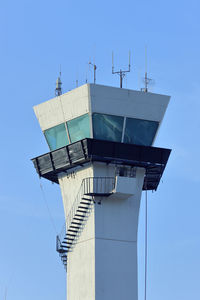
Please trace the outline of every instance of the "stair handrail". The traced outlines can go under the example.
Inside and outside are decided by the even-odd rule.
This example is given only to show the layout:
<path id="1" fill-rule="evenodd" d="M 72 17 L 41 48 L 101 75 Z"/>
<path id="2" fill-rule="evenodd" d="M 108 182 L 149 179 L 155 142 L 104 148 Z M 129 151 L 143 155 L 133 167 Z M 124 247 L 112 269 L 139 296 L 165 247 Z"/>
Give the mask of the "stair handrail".
<path id="1" fill-rule="evenodd" d="M 81 200 L 84 195 L 92 193 L 91 192 L 91 187 L 93 192 L 94 188 L 94 186 L 97 190 L 102 192 L 98 194 L 104 194 L 102 193 L 108 192 L 112 193 L 114 191 L 116 182 L 115 181 L 115 177 L 87 177 L 82 180 L 81 185 L 76 196 L 71 208 L 66 218 L 66 221 L 59 236 L 59 240 L 62 241 L 62 237 L 64 237 L 67 232 L 67 231 L 71 224 L 76 213 Z M 106 190 L 102 190 L 104 184 L 102 183 L 106 183 L 109 179 L 111 181 L 110 188 L 111 189 Z M 100 181 L 101 184 L 99 188 L 98 181 Z M 105 184 L 106 188 L 110 186 Z"/>
<path id="2" fill-rule="evenodd" d="M 81 185 L 76 196 L 71 208 L 67 216 L 61 232 L 59 235 L 59 239 L 62 240 L 63 240 L 64 237 L 67 231 L 70 226 L 77 209 L 80 202 L 81 196 L 81 192 L 84 178 L 81 183 Z"/>

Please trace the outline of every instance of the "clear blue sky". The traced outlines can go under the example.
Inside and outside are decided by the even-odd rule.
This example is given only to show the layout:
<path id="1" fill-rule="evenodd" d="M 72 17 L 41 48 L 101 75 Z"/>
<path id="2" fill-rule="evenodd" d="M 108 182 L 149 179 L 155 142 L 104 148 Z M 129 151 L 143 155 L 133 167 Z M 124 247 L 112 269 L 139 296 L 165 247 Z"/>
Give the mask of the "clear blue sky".
<path id="1" fill-rule="evenodd" d="M 60 1 L 17 0 L 19 1 L 1 1 L 0 18 L 0 31 L 1 45 L 0 49 L 1 115 L 1 145 L 0 234 L 0 299 L 4 299 L 5 288 L 7 287 L 7 300 L 45 300 L 65 299 L 65 273 L 55 249 L 55 234 L 40 188 L 40 182 L 29 158 L 47 152 L 48 148 L 33 112 L 32 106 L 54 97 L 55 82 L 61 63 L 63 87 L 65 92 L 75 87 L 77 77 L 80 85 L 85 82 L 88 60 L 95 55 L 97 67 L 97 83 L 115 86 L 119 86 L 119 77 L 111 75 L 111 52 L 115 51 L 116 67 L 126 66 L 128 58 L 128 50 L 132 50 L 132 71 L 128 76 L 124 86 L 131 89 L 141 89 L 141 79 L 144 73 L 145 45 L 148 45 L 148 74 L 156 81 L 150 91 L 173 96 L 156 142 L 156 146 L 172 148 L 172 153 L 161 183 L 156 193 L 149 193 L 149 251 L 148 300 L 184 300 L 200 298 L 200 221 L 199 217 L 200 207 L 199 189 L 200 185 L 200 164 L 198 159 L 200 146 L 199 132 L 200 90 L 200 44 L 199 1 L 160 1 L 156 0 L 148 1 L 113 0 Z M 63 212 L 59 187 L 41 179 L 52 216 L 59 232 L 64 221 Z M 144 221 L 144 213 L 143 198 L 141 209 L 139 236 L 139 300 L 143 299 Z M 91 82 L 91 71 L 88 76 Z"/>

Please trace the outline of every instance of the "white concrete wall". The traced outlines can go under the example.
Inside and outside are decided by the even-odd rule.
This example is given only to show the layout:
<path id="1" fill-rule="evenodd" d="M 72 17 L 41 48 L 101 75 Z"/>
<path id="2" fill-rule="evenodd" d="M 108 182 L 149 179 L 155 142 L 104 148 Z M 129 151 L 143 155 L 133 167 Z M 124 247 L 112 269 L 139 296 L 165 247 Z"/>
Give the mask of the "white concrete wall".
<path id="1" fill-rule="evenodd" d="M 170 97 L 168 96 L 157 94 L 131 90 L 118 88 L 99 85 L 90 84 L 91 109 L 93 113 L 94 112 L 109 114 L 128 117 L 156 121 L 161 122 L 165 112 L 170 99 Z"/>
<path id="2" fill-rule="evenodd" d="M 93 228 L 94 228 L 94 218 L 91 214 L 90 220 L 87 224 L 82 234 L 84 239 L 84 241 L 77 243 L 76 247 L 73 252 L 69 253 L 68 257 L 67 278 L 67 300 L 95 300 L 95 279 L 96 281 L 95 272 L 95 241 L 94 237 L 87 239 L 87 232 Z"/>
<path id="3" fill-rule="evenodd" d="M 36 106 L 34 106 L 34 110 L 42 131 L 75 118 L 89 112 L 89 86 L 90 85 L 86 84 L 60 96 L 52 99 L 48 101 L 42 103 Z"/>
<path id="4" fill-rule="evenodd" d="M 137 240 L 138 220 L 142 187 L 144 176 L 144 169 L 137 168 L 136 178 L 132 178 L 118 177 L 117 198 L 115 193 L 114 195 L 102 200 L 102 205 L 95 205 L 95 274 L 96 278 L 95 283 L 95 300 L 109 300 L 111 299 L 120 300 L 124 299 L 129 300 L 138 300 L 138 295 L 137 288 L 138 284 L 137 277 Z M 94 176 L 103 176 L 102 168 L 94 166 Z M 123 196 L 127 193 L 129 198 Z"/>
<path id="5" fill-rule="evenodd" d="M 83 227 L 78 239 L 73 251 L 68 253 L 67 272 L 67 300 L 76 300 L 95 299 L 95 233 L 94 210 L 92 209 L 88 217 L 87 221 Z M 93 176 L 93 169 L 90 164 L 90 167 L 85 167 L 81 168 L 71 175 L 66 176 L 62 176 L 59 180 L 59 182 L 63 199 L 63 203 L 65 211 L 65 216 L 67 216 L 78 192 L 81 185 L 83 179 L 89 177 Z"/>
<path id="6" fill-rule="evenodd" d="M 34 111 L 39 122 L 40 126 L 43 131 L 47 129 L 75 118 L 89 112 L 90 114 L 94 112 L 109 114 L 142 119 L 161 122 L 169 102 L 170 98 L 169 96 L 162 95 L 151 93 L 145 93 L 143 92 L 100 85 L 86 84 L 60 96 L 40 104 L 34 107 Z"/>

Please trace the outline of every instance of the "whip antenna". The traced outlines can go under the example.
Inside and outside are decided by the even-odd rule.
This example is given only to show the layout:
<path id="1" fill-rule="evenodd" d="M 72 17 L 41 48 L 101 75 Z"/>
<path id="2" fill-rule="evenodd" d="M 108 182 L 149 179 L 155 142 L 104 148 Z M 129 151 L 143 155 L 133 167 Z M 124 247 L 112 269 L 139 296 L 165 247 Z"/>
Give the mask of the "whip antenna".
<path id="1" fill-rule="evenodd" d="M 90 60 L 89 62 L 89 65 L 93 66 L 94 80 L 94 84 L 96 84 L 96 73 L 97 67 L 95 63 L 95 60 L 93 64 Z"/>
<path id="2" fill-rule="evenodd" d="M 148 77 L 147 72 L 147 47 L 145 47 L 145 77 L 143 78 L 144 84 L 144 88 L 141 89 L 141 91 L 146 92 L 148 92 L 148 87 L 150 83 L 153 83 L 153 80 L 152 79 Z"/>
<path id="3" fill-rule="evenodd" d="M 60 65 L 60 70 L 59 75 L 56 81 L 56 83 L 55 96 L 60 96 L 62 93 L 62 89 L 61 74 L 61 67 Z"/>

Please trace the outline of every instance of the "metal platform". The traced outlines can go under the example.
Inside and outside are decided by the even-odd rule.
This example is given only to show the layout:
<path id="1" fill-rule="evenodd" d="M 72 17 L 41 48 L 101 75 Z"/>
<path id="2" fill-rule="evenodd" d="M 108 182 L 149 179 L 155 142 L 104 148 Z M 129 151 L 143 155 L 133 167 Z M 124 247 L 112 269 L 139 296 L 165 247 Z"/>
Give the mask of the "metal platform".
<path id="1" fill-rule="evenodd" d="M 61 148 L 39 156 L 32 159 L 37 172 L 41 178 L 43 177 L 53 182 L 58 183 L 58 175 L 61 173 L 78 166 L 82 166 L 87 163 L 97 161 L 104 162 L 108 164 L 113 163 L 111 164 L 127 165 L 135 167 L 144 167 L 146 170 L 146 174 L 143 189 L 146 190 L 156 190 L 168 160 L 171 150 L 169 149 L 129 144 L 107 141 L 92 139 L 87 138 Z"/>

